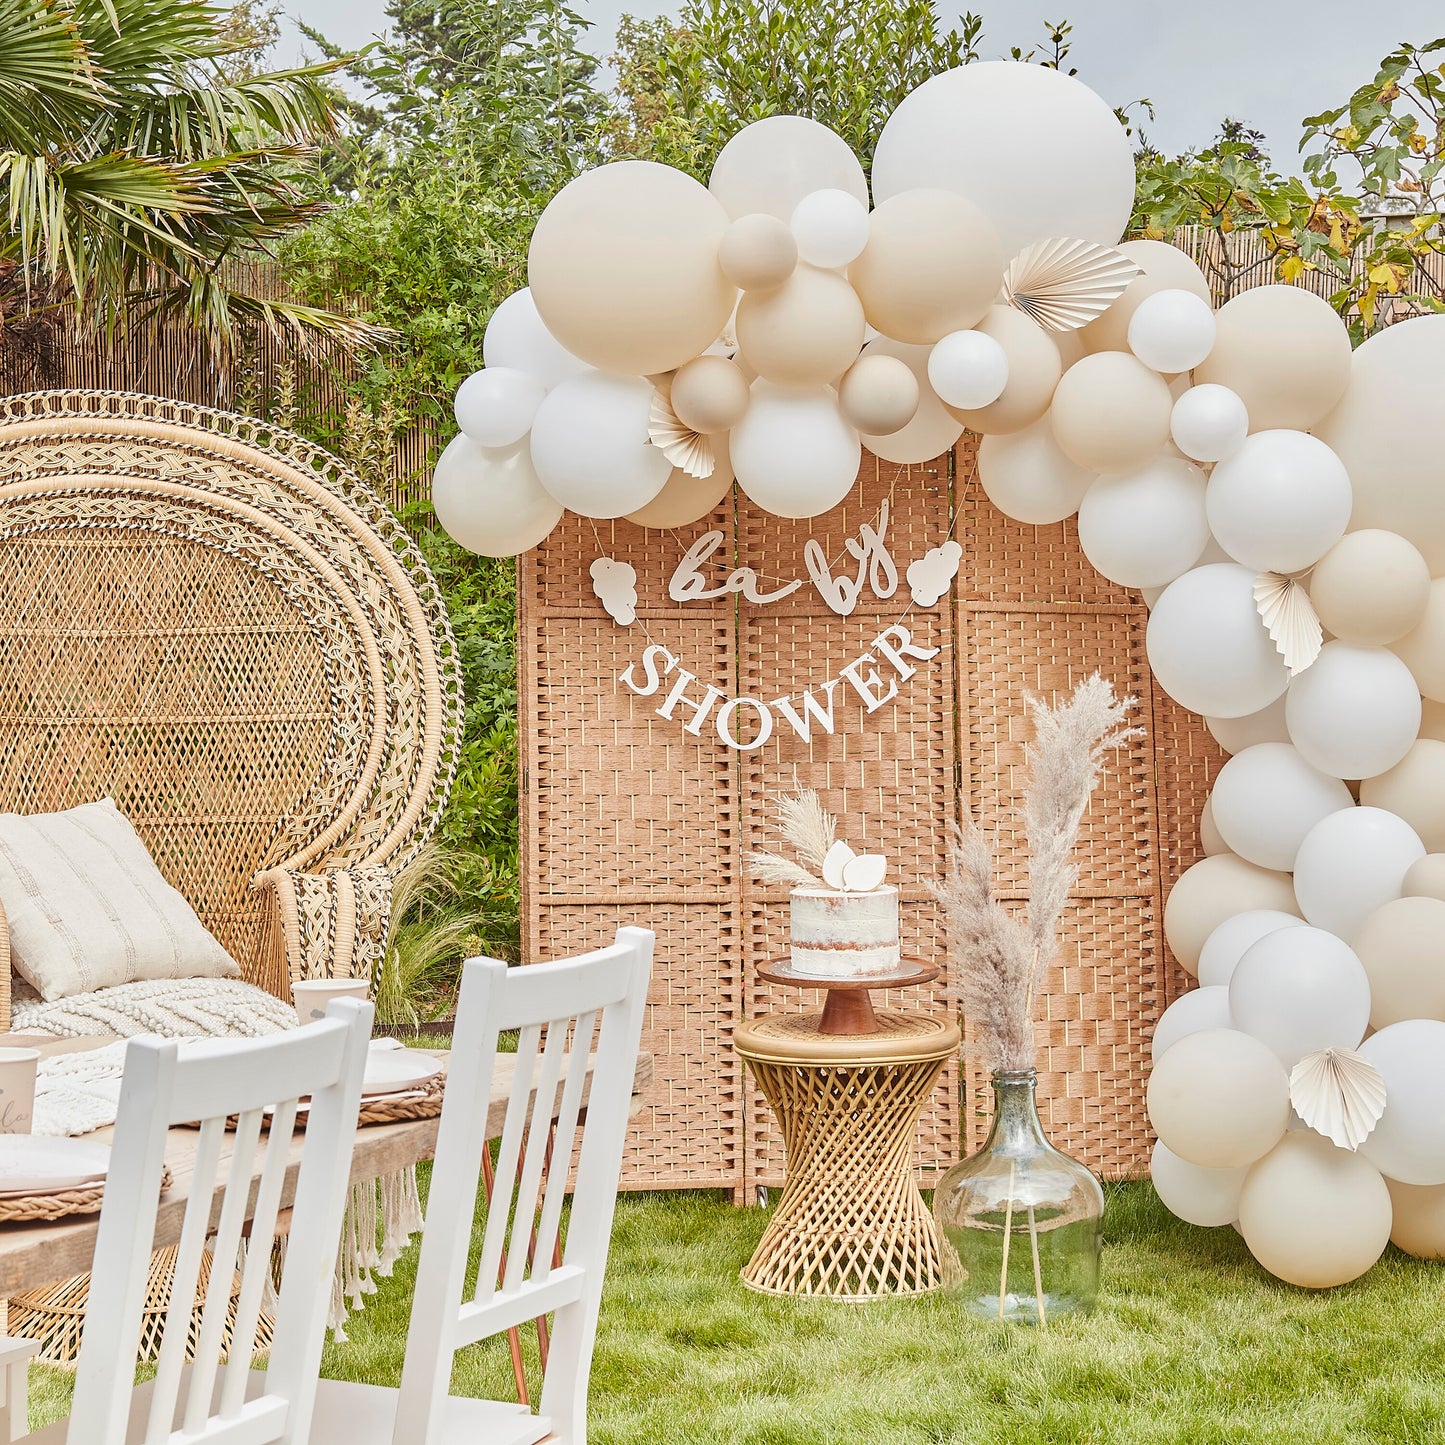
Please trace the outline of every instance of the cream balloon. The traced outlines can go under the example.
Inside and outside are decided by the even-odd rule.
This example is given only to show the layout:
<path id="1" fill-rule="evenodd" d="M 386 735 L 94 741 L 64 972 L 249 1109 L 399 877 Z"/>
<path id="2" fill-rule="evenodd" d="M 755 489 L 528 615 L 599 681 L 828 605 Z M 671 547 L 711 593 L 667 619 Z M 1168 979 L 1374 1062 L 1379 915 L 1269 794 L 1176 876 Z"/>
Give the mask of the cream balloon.
<path id="1" fill-rule="evenodd" d="M 649 419 L 653 390 L 650 381 L 590 370 L 553 388 L 537 411 L 530 438 L 532 461 L 542 485 L 559 502 L 581 516 L 603 519 L 621 517 L 638 510 L 658 495 L 673 470 L 667 458 L 649 441 Z"/>
<path id="2" fill-rule="evenodd" d="M 1157 683 L 1183 707 L 1211 718 L 1242 716 L 1261 711 L 1289 687 L 1289 675 L 1256 610 L 1253 592 L 1255 573 L 1226 562 L 1198 567 L 1169 584 L 1151 612 L 1146 633 L 1146 648 Z"/>
<path id="3" fill-rule="evenodd" d="M 787 223 L 802 199 L 822 189 L 839 189 L 866 207 L 869 191 L 862 167 L 846 141 L 822 123 L 797 115 L 774 115 L 745 126 L 727 142 L 715 161 L 707 186 L 729 216 L 735 219 L 751 213 L 765 213 Z"/>
<path id="4" fill-rule="evenodd" d="M 736 364 L 722 356 L 704 355 L 684 365 L 673 376 L 670 386 L 670 400 L 674 412 L 683 424 L 705 434 L 725 433 L 739 422 L 746 411 L 750 396 L 748 381 Z"/>
<path id="5" fill-rule="evenodd" d="M 1183 1160 L 1157 1140 L 1151 1156 L 1150 1177 L 1161 1202 L 1177 1217 L 1198 1227 L 1218 1227 L 1230 1225 L 1237 1217 L 1239 1196 L 1249 1166 L 1232 1169 L 1206 1169 Z"/>
<path id="6" fill-rule="evenodd" d="M 1422 716 L 1420 736 L 1445 741 L 1445 704 L 1428 698 L 1422 698 Z"/>
<path id="7" fill-rule="evenodd" d="M 1432 581 L 1424 614 L 1416 626 L 1393 645 L 1393 649 L 1409 667 L 1422 694 L 1433 701 L 1445 703 L 1445 576 Z"/>
<path id="8" fill-rule="evenodd" d="M 1431 1186 L 1445 1185 L 1445 1110 L 1440 1107 L 1445 1095 L 1445 1022 L 1433 1019 L 1415 1019 L 1393 1024 L 1378 1031 L 1361 1045 L 1360 1052 L 1378 1069 L 1386 1086 L 1385 1109 L 1371 1134 L 1362 1142 L 1359 1152 L 1387 1177 L 1402 1183 Z"/>
<path id="9" fill-rule="evenodd" d="M 1300 1288 L 1321 1289 L 1345 1284 L 1368 1271 L 1383 1253 L 1390 1236 L 1392 1211 L 1389 1192 L 1380 1173 L 1358 1154 L 1339 1148 L 1311 1130 L 1290 1132 L 1273 1150 L 1249 1170 L 1239 1196 L 1239 1227 L 1243 1239 L 1258 1262 L 1271 1274 Z"/>
<path id="10" fill-rule="evenodd" d="M 1426 853 L 1423 845 L 1410 826 L 1392 814 L 1376 808 L 1357 807 L 1328 815 L 1306 835 L 1295 858 L 1294 887 L 1300 913 L 1311 923 L 1351 943 L 1367 918 L 1379 907 L 1401 896 L 1407 869 Z"/>
<path id="11" fill-rule="evenodd" d="M 1390 901 L 1367 916 L 1356 933 L 1354 947 L 1369 977 L 1371 1000 L 1370 1025 L 1377 1030 L 1413 1018 L 1445 1019 L 1445 902 L 1436 897 L 1407 896 Z"/>
<path id="12" fill-rule="evenodd" d="M 1166 1147 L 1185 1161 L 1206 1168 L 1232 1169 L 1248 1165 L 1274 1148 L 1283 1137 L 1290 1114 L 1289 1087 L 1285 1069 L 1268 1046 L 1235 1029 L 1212 1029 L 1189 1034 L 1173 1045 L 1154 1064 L 1147 1090 L 1149 1120 Z"/>
<path id="13" fill-rule="evenodd" d="M 933 76 L 906 96 L 886 122 L 875 149 L 871 181 L 878 202 L 919 187 L 940 187 L 971 199 L 989 215 L 1009 256 L 1037 241 L 1064 235 L 1111 245 L 1124 233 L 1134 203 L 1134 166 L 1131 141 L 1108 104 L 1078 80 L 1047 67 L 1005 61 L 972 63 Z"/>
<path id="14" fill-rule="evenodd" d="M 581 173 L 551 200 L 534 229 L 528 255 L 528 276 L 534 302 L 547 329 L 570 351 L 596 367 L 620 373 L 649 375 L 675 368 L 702 352 L 720 334 L 731 313 L 737 294 L 719 266 L 719 249 L 729 221 L 720 204 L 696 180 L 670 167 L 649 161 L 618 161 Z"/>
<path id="15" fill-rule="evenodd" d="M 1291 739 L 1305 759 L 1323 772 L 1338 778 L 1367 779 L 1393 768 L 1405 758 L 1417 736 L 1421 718 L 1420 697 L 1410 671 L 1395 654 L 1383 648 L 1364 648 L 1343 642 L 1327 642 L 1312 665 L 1293 679 L 1285 705 Z"/>
<path id="16" fill-rule="evenodd" d="M 1271 909 L 1251 909 L 1225 919 L 1209 935 L 1202 948 L 1198 963 L 1198 978 L 1202 988 L 1227 986 L 1246 951 L 1264 937 L 1282 929 L 1307 927 L 1304 920 L 1294 915 Z"/>
<path id="17" fill-rule="evenodd" d="M 1219 833 L 1214 819 L 1210 800 L 1206 799 L 1200 818 L 1200 842 L 1205 856 L 1211 856 L 1230 851 Z"/>
<path id="18" fill-rule="evenodd" d="M 1392 812 L 1410 824 L 1430 852 L 1445 852 L 1445 742 L 1433 739 L 1418 739 L 1400 762 L 1387 771 L 1363 780 L 1360 797 L 1362 803 Z"/>
<path id="19" fill-rule="evenodd" d="M 511 368 L 488 367 L 466 378 L 458 389 L 454 403 L 454 413 L 459 429 L 480 446 L 487 448 L 508 448 L 520 441 L 529 431 L 536 412 L 546 394 L 546 387 L 531 374 Z"/>
<path id="20" fill-rule="evenodd" d="M 1244 444 L 1249 432 L 1248 412 L 1240 398 L 1228 388 L 1216 385 L 1194 385 L 1183 391 L 1174 402 L 1170 423 L 1171 437 L 1184 455 L 1201 462 L 1216 462 L 1232 456 Z"/>
<path id="21" fill-rule="evenodd" d="M 896 357 L 869 350 L 861 356 L 843 377 L 839 387 L 839 405 L 844 418 L 862 433 L 886 436 L 899 432 L 911 422 L 919 409 L 921 393 L 918 379 L 906 363 Z"/>
<path id="22" fill-rule="evenodd" d="M 1436 1260 L 1445 1259 L 1445 1185 L 1429 1186 L 1409 1185 L 1386 1179 L 1394 1211 L 1390 1240 L 1404 1252 L 1418 1258 Z"/>
<path id="23" fill-rule="evenodd" d="M 856 258 L 868 240 L 868 209 L 866 203 L 850 193 L 836 188 L 825 188 L 810 193 L 799 202 L 792 213 L 790 224 L 802 261 L 826 269 L 836 269 L 846 266 Z"/>
<path id="24" fill-rule="evenodd" d="M 1375 528 L 1348 533 L 1316 563 L 1308 582 L 1311 601 L 1324 628 L 1340 640 L 1363 645 L 1382 645 L 1396 642 L 1420 623 L 1430 598 L 1430 576 L 1423 557 L 1415 547 L 1400 535 Z"/>
<path id="25" fill-rule="evenodd" d="M 947 191 L 924 188 L 904 192 L 880 203 L 870 216 L 868 243 L 848 270 L 848 278 L 860 298 L 868 323 L 884 335 L 909 344 L 932 344 L 952 332 L 971 328 L 988 312 L 999 292 L 1005 257 L 990 221 L 971 201 Z"/>
<path id="26" fill-rule="evenodd" d="M 1123 243 L 1116 249 L 1142 268 L 1142 274 L 1134 279 L 1119 298 L 1100 316 L 1077 333 L 1086 352 L 1126 351 L 1128 347 L 1128 329 L 1135 313 L 1145 299 L 1164 290 L 1181 289 L 1212 305 L 1209 283 L 1196 263 L 1182 251 L 1165 241 L 1136 240 Z"/>
<path id="27" fill-rule="evenodd" d="M 1207 357 L 1214 343 L 1216 329 L 1212 305 L 1191 291 L 1179 288 L 1159 290 L 1141 302 L 1130 319 L 1127 335 L 1129 350 L 1151 370 L 1169 375 L 1190 371 Z"/>
<path id="28" fill-rule="evenodd" d="M 1195 565 L 1207 544 L 1210 536 L 1205 506 L 1206 478 L 1199 468 L 1184 460 L 1159 458 L 1128 474 L 1101 476 L 1085 494 L 1078 511 L 1078 540 L 1087 559 L 1105 578 L 1128 587 L 1155 587 L 1167 585 Z"/>
<path id="29" fill-rule="evenodd" d="M 984 492 L 999 511 L 1016 521 L 1033 526 L 1052 525 L 1075 513 L 1097 476 L 1073 462 L 1059 449 L 1047 416 L 1018 432 L 983 436 L 978 448 L 977 473 Z"/>
<path id="30" fill-rule="evenodd" d="M 506 368 L 532 375 L 546 390 L 588 369 L 586 362 L 569 352 L 549 331 L 537 311 L 530 288 L 523 288 L 504 299 L 492 314 L 484 334 L 483 353 L 486 368 Z"/>
<path id="31" fill-rule="evenodd" d="M 1269 910 L 1298 916 L 1299 909 L 1289 876 L 1260 868 L 1230 853 L 1201 859 L 1182 874 L 1169 892 L 1164 911 L 1164 930 L 1167 943 L 1186 973 L 1196 975 L 1204 944 L 1221 924 L 1235 915 L 1254 910 Z"/>
<path id="32" fill-rule="evenodd" d="M 1195 381 L 1227 386 L 1241 397 L 1249 413 L 1252 430 L 1309 429 L 1327 415 L 1343 395 L 1351 373 L 1351 348 L 1348 329 L 1329 303 L 1309 291 L 1289 285 L 1265 285 L 1239 293 L 1217 312 L 1215 343 L 1207 359 L 1195 368 Z"/>
<path id="33" fill-rule="evenodd" d="M 1407 897 L 1427 897 L 1445 900 L 1445 853 L 1434 853 L 1417 860 L 1407 871 L 1402 888 L 1403 895 Z"/>
<path id="34" fill-rule="evenodd" d="M 1348 386 L 1337 406 L 1313 430 L 1337 452 L 1350 475 L 1354 492 L 1353 529 L 1382 528 L 1401 534 L 1422 552 L 1433 576 L 1445 572 L 1445 508 L 1441 504 L 1440 464 L 1445 452 L 1445 410 L 1440 405 L 1439 378 L 1445 374 L 1445 314 L 1408 319 L 1377 332 L 1355 351 L 1349 365 Z"/>
<path id="35" fill-rule="evenodd" d="M 1281 695 L 1277 700 L 1258 712 L 1235 718 L 1222 718 L 1206 716 L 1203 720 L 1210 733 L 1225 752 L 1235 755 L 1247 748 L 1265 742 L 1290 742 L 1286 716 L 1286 695 Z"/>
<path id="36" fill-rule="evenodd" d="M 949 407 L 957 419 L 969 430 L 981 435 L 1014 433 L 1036 422 L 1047 410 L 1063 370 L 1058 337 L 1044 331 L 1024 313 L 1011 306 L 994 305 L 976 325 L 974 331 L 990 337 L 1003 349 L 1007 365 L 1007 378 L 999 398 L 980 408 Z"/>
<path id="37" fill-rule="evenodd" d="M 868 343 L 860 360 L 876 357 L 890 357 L 908 366 L 918 387 L 919 399 L 912 417 L 902 428 L 887 434 L 864 432 L 861 439 L 869 451 L 883 460 L 899 464 L 920 464 L 950 452 L 962 434 L 963 426 L 943 406 L 934 393 L 927 377 L 928 347 L 908 345 L 880 335 Z"/>
<path id="38" fill-rule="evenodd" d="M 829 388 L 789 389 L 761 380 L 753 384 L 751 402 L 744 418 L 730 435 L 731 457 L 738 484 L 754 504 L 780 517 L 805 518 L 822 514 L 841 502 L 851 491 L 857 479 L 862 454 L 858 435 L 839 413 L 835 395 Z"/>
<path id="39" fill-rule="evenodd" d="M 1227 988 L 1199 987 L 1180 995 L 1162 1013 L 1155 1027 L 1151 1042 L 1151 1058 L 1157 1060 L 1182 1038 L 1207 1029 L 1227 1029 L 1232 1027 Z"/>
<path id="40" fill-rule="evenodd" d="M 1098 472 L 1129 472 L 1153 458 L 1167 442 L 1173 402 L 1166 381 L 1131 355 L 1109 352 L 1086 356 L 1063 374 L 1053 395 L 1050 416 L 1055 436 L 1062 451 L 1081 467 Z"/>
<path id="41" fill-rule="evenodd" d="M 763 378 L 786 386 L 808 386 L 836 381 L 857 359 L 864 342 L 864 312 L 850 284 L 836 273 L 801 264 L 784 284 L 773 291 L 745 293 L 737 309 L 736 332 L 743 359 Z"/>
<path id="42" fill-rule="evenodd" d="M 718 259 L 720 268 L 727 279 L 742 291 L 769 291 L 781 285 L 793 274 L 799 259 L 796 240 L 786 224 L 774 216 L 759 212 L 740 216 L 729 225 L 719 244 Z"/>
<path id="43" fill-rule="evenodd" d="M 536 546 L 547 537 L 561 519 L 564 508 L 541 487 L 525 441 L 503 451 L 483 450 L 463 434 L 456 436 L 439 456 L 433 473 L 431 495 L 439 524 L 459 545 L 478 554 L 493 557 L 512 556 Z"/>
<path id="44" fill-rule="evenodd" d="M 675 466 L 657 496 L 644 506 L 627 515 L 627 520 L 654 529 L 683 528 L 710 515 L 730 493 L 734 480 L 729 451 L 729 438 L 725 433 L 712 437 L 715 462 L 713 474 L 705 478 L 697 478 Z"/>
<path id="45" fill-rule="evenodd" d="M 1300 843 L 1313 826 L 1331 813 L 1355 805 L 1349 790 L 1339 778 L 1326 775 L 1306 761 L 1294 746 L 1283 743 L 1264 743 L 1245 749 L 1229 759 L 1216 777 L 1210 799 L 1217 828 L 1229 849 L 1261 867 L 1284 872 L 1292 872 Z"/>
<path id="46" fill-rule="evenodd" d="M 1008 381 L 1009 367 L 1007 354 L 997 340 L 980 330 L 973 329 L 949 333 L 934 344 L 929 356 L 928 373 L 934 392 L 948 409 L 979 409 L 987 406 L 1000 397 Z"/>

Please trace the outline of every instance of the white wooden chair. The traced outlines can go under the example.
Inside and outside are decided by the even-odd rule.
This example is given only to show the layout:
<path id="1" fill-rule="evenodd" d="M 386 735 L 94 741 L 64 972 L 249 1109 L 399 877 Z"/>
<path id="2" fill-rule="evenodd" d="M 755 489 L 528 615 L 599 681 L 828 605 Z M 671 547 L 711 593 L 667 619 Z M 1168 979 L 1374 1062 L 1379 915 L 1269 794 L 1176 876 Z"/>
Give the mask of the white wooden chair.
<path id="1" fill-rule="evenodd" d="M 488 958 L 467 961 L 463 977 L 400 1389 L 322 1379 L 318 1389 L 311 1438 L 313 1445 L 525 1445 L 546 1439 L 564 1445 L 585 1445 L 588 1381 L 654 942 L 650 931 L 624 927 L 610 947 L 573 959 L 515 969 Z M 520 1404 L 449 1396 L 454 1354 L 462 1347 L 554 1311 L 554 1321 L 538 1414 Z M 467 1267 L 491 1089 L 500 1032 L 521 1031 L 478 1272 L 469 1279 Z M 574 1169 L 573 1206 L 560 1264 L 555 1262 L 564 1196 Z M 594 1053 L 593 1077 L 584 1115 L 582 1087 L 588 1053 Z M 548 1118 L 561 1090 L 554 1144 Z"/>
<path id="2" fill-rule="evenodd" d="M 338 999 L 316 1025 L 261 1039 L 210 1041 L 181 1050 L 177 1042 L 143 1036 L 128 1045 L 71 1416 L 23 1440 L 42 1445 L 307 1445 L 373 1013 L 370 1004 Z M 250 1371 L 250 1347 L 239 1348 L 232 1363 L 221 1365 L 221 1341 L 232 1280 L 225 1269 L 214 1269 L 194 1326 L 191 1321 L 203 1251 L 211 1230 L 213 1189 L 224 1166 L 225 1186 L 212 1248 L 217 1261 L 238 1257 L 255 1164 L 261 1160 L 251 1232 L 259 1240 L 273 1237 L 299 1099 L 310 1099 L 268 1371 Z M 168 1128 L 201 1120 L 170 1305 L 155 1380 L 138 1387 L 132 1384 Z M 235 1340 L 253 1340 L 270 1263 L 268 1249 L 250 1251 L 239 1294 Z M 238 1116 L 229 1165 L 220 1165 L 229 1116 Z M 185 1363 L 188 1331 L 197 1329 L 193 1366 Z M 269 1135 L 261 1131 L 266 1109 L 274 1109 Z"/>

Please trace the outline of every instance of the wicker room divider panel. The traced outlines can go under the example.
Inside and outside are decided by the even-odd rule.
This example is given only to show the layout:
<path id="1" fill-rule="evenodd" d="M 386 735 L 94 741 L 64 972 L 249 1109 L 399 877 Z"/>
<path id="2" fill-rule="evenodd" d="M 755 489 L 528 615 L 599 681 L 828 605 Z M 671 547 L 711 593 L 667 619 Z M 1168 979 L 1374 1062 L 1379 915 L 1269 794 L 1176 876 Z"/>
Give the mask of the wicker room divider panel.
<path id="1" fill-rule="evenodd" d="M 942 925 L 926 884 L 943 872 L 948 826 L 963 806 L 1002 826 L 1000 892 L 1022 896 L 1022 847 L 1009 828 L 1024 740 L 1023 692 L 1056 693 L 1097 669 L 1138 698 L 1143 737 L 1114 759 L 1084 825 L 1080 884 L 1065 923 L 1062 956 L 1042 999 L 1040 1099 L 1053 1139 L 1110 1177 L 1141 1173 L 1152 1143 L 1143 1103 L 1153 1021 L 1186 981 L 1162 941 L 1162 899 L 1174 877 L 1198 857 L 1198 813 L 1221 755 L 1203 727 L 1154 688 L 1145 661 L 1143 600 L 1099 577 L 1080 554 L 1072 523 L 1038 529 L 1009 522 L 986 501 L 974 477 L 972 438 L 926 467 L 897 468 L 867 456 L 856 491 L 836 510 L 811 522 L 784 522 L 741 502 L 674 534 L 571 517 L 521 564 L 519 650 L 523 744 L 524 958 L 530 961 L 595 946 L 624 921 L 655 927 L 659 936 L 645 1044 L 658 1059 L 654 1101 L 632 1133 L 624 1187 L 730 1187 L 740 1199 L 781 1180 L 782 1154 L 772 1116 L 729 1049 L 731 1026 L 764 1010 L 816 1007 L 816 996 L 760 983 L 754 965 L 786 950 L 786 890 L 763 888 L 743 875 L 742 856 L 766 839 L 775 794 L 799 786 L 817 787 L 851 843 L 888 854 L 891 879 L 903 887 L 904 952 L 941 957 Z M 870 718 L 846 687 L 837 691 L 837 728 L 806 743 L 783 726 L 759 749 L 738 753 L 653 713 L 661 698 L 635 697 L 615 678 L 652 641 L 668 647 L 705 683 L 768 700 L 832 676 L 907 608 L 907 583 L 883 602 L 866 590 L 851 617 L 836 616 L 807 585 L 776 603 L 668 601 L 667 580 L 686 547 L 709 528 L 725 532 L 720 557 L 756 568 L 765 590 L 806 574 L 801 549 L 814 536 L 830 559 L 844 559 L 844 543 L 889 499 L 887 539 L 900 571 L 944 538 L 953 506 L 965 558 L 952 596 L 934 609 L 908 608 L 903 621 L 918 642 L 941 649 Z M 921 1124 L 919 1160 L 924 1180 L 981 1142 L 988 1114 L 987 1078 L 973 1063 L 949 1070 Z M 587 568 L 598 554 L 630 562 L 638 572 L 638 624 L 617 627 L 592 594 Z M 951 1008 L 947 970 L 937 984 L 888 996 L 889 1006 Z"/>

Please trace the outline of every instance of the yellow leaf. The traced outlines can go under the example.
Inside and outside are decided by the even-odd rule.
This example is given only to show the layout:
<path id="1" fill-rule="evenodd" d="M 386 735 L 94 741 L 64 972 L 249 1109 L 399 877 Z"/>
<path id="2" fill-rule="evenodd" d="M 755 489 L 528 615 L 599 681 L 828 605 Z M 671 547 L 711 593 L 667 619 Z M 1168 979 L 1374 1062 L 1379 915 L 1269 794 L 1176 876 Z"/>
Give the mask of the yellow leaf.
<path id="1" fill-rule="evenodd" d="M 1399 97 L 1401 92 L 1398 83 L 1391 81 L 1382 90 L 1377 97 L 1380 103 L 1388 103 Z"/>
<path id="2" fill-rule="evenodd" d="M 1373 327 L 1376 312 L 1375 299 L 1377 293 L 1374 287 L 1368 287 L 1361 295 L 1359 302 L 1359 311 L 1364 326 L 1367 331 Z"/>
<path id="3" fill-rule="evenodd" d="M 1392 270 L 1388 265 L 1380 264 L 1370 268 L 1367 273 L 1367 278 L 1373 286 L 1385 286 L 1392 277 Z"/>
<path id="4" fill-rule="evenodd" d="M 1410 135 L 1409 140 L 1410 148 L 1414 154 L 1421 154 L 1426 151 L 1428 143 L 1426 137 L 1422 134 L 1417 132 Z"/>
<path id="5" fill-rule="evenodd" d="M 1305 270 L 1304 260 L 1296 255 L 1285 257 L 1279 264 L 1279 277 L 1281 281 L 1290 284 L 1296 283 Z"/>

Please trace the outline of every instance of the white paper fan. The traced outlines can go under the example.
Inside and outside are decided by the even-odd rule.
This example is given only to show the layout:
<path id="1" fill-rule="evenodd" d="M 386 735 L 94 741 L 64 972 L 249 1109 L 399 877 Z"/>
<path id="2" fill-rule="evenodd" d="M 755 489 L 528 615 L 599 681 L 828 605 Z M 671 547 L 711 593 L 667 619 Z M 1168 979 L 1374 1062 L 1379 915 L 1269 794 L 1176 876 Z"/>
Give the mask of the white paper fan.
<path id="1" fill-rule="evenodd" d="M 1119 250 L 1098 243 L 1066 238 L 1054 238 L 1034 243 L 1015 256 L 1004 273 L 1003 290 L 1005 300 L 1031 317 L 1043 329 L 1054 332 L 1077 330 L 1103 314 L 1143 270 Z"/>
<path id="2" fill-rule="evenodd" d="M 665 382 L 655 388 L 651 404 L 649 431 L 650 440 L 675 466 L 694 478 L 705 479 L 713 474 L 717 462 L 711 438 L 688 427 L 676 415 L 670 402 L 670 385 Z"/>
<path id="3" fill-rule="evenodd" d="M 1294 1067 L 1290 1075 L 1290 1100 L 1296 1112 L 1307 1125 L 1342 1148 L 1353 1151 L 1369 1136 L 1385 1109 L 1386 1087 L 1378 1070 L 1364 1055 L 1350 1049 L 1328 1048 L 1305 1056 Z"/>
<path id="4" fill-rule="evenodd" d="M 1312 666 L 1320 653 L 1323 642 L 1323 630 L 1307 591 L 1299 579 L 1271 572 L 1257 574 L 1253 589 L 1257 610 L 1284 661 L 1291 677 Z"/>

